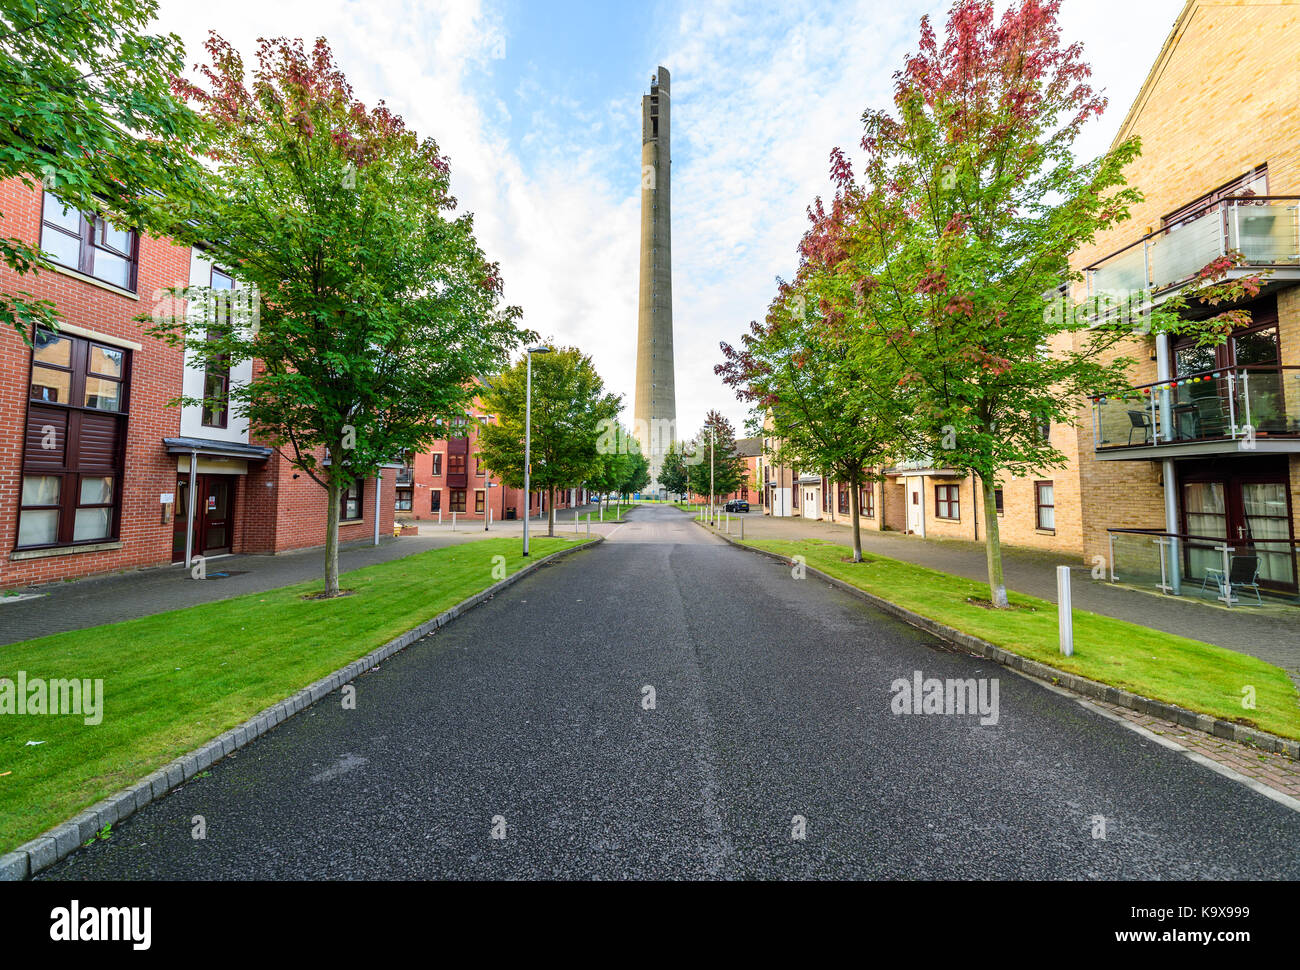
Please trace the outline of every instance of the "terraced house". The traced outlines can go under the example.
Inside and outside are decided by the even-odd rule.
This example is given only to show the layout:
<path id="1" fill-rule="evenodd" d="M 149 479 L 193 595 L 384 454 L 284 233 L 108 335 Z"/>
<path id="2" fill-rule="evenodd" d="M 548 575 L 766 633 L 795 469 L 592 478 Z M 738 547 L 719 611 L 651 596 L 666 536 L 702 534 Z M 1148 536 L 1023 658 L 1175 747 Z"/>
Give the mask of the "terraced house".
<path id="1" fill-rule="evenodd" d="M 41 247 L 54 267 L 23 279 L 0 267 L 2 286 L 54 301 L 60 317 L 59 331 L 29 333 L 30 344 L 11 328 L 0 330 L 0 587 L 13 587 L 233 553 L 270 554 L 324 543 L 324 492 L 272 448 L 255 440 L 238 411 L 229 405 L 177 407 L 168 403 L 187 395 L 220 399 L 255 374 L 256 362 L 208 370 L 146 332 L 168 288 L 195 285 L 234 290 L 235 278 L 195 249 L 114 225 L 101 215 L 67 209 L 54 194 L 13 179 L 0 183 L 0 229 Z M 391 501 L 376 500 L 377 479 L 369 479 L 344 492 L 341 542 L 372 536 L 378 514 L 380 531 L 391 531 Z"/>

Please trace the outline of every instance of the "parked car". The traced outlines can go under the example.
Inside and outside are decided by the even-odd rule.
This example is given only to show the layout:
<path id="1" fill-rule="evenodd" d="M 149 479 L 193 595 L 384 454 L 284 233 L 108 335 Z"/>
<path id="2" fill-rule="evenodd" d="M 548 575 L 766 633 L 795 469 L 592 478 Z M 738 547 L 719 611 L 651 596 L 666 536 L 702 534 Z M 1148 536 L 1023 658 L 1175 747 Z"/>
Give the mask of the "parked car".
<path id="1" fill-rule="evenodd" d="M 750 510 L 750 504 L 745 500 L 731 500 L 724 504 L 724 511 L 730 513 L 748 513 Z"/>

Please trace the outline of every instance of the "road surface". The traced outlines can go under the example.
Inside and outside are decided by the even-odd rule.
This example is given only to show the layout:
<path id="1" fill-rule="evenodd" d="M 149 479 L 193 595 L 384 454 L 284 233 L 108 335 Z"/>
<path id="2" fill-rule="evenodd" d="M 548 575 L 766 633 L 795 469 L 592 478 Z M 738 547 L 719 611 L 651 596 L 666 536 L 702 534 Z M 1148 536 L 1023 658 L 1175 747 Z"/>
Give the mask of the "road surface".
<path id="1" fill-rule="evenodd" d="M 1300 815 L 996 664 L 943 648 L 930 637 L 815 579 L 796 579 L 785 566 L 723 544 L 671 508 L 642 508 L 604 544 L 546 567 L 358 680 L 355 711 L 333 694 L 115 828 L 112 840 L 79 851 L 42 875 L 55 879 L 666 878 L 1300 878 Z M 978 714 L 893 714 L 891 683 L 923 678 L 998 679 L 998 723 L 981 725 Z M 207 838 L 191 837 L 201 814 Z"/>

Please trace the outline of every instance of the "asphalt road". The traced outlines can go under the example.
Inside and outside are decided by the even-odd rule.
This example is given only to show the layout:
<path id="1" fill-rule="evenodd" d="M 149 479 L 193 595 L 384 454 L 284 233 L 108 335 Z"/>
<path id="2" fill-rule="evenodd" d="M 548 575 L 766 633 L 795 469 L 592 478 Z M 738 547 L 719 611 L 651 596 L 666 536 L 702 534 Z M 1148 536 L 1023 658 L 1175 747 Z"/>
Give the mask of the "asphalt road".
<path id="1" fill-rule="evenodd" d="M 1300 815 L 994 664 L 950 651 L 853 597 L 708 536 L 673 509 L 646 508 L 602 545 L 542 570 L 356 681 L 357 709 L 344 710 L 336 693 L 115 828 L 112 840 L 78 851 L 43 878 L 343 879 L 356 878 L 1300 878 Z M 891 682 L 923 677 L 999 679 L 999 721 L 982 726 L 978 716 L 891 714 Z M 806 838 L 791 838 L 794 816 L 806 818 Z M 205 817 L 206 839 L 191 837 L 196 814 Z M 654 710 L 643 709 L 645 686 L 654 687 Z M 1097 816 L 1105 818 L 1105 838 L 1093 838 Z"/>

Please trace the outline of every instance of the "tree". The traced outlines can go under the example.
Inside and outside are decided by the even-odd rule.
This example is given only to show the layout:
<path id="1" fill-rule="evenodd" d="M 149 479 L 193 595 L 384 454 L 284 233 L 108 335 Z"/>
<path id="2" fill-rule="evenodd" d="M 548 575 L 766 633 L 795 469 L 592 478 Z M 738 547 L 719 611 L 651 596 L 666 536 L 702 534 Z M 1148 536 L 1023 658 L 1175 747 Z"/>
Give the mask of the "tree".
<path id="1" fill-rule="evenodd" d="M 618 492 L 629 499 L 648 485 L 651 480 L 649 460 L 641 451 L 628 452 L 627 459 L 623 466 L 624 474 L 618 486 Z"/>
<path id="2" fill-rule="evenodd" d="M 157 0 L 9 0 L 0 11 L 0 179 L 20 177 L 29 188 L 40 182 L 69 207 L 87 213 L 104 213 L 124 225 L 163 233 L 174 221 L 170 203 L 191 194 L 202 170 L 190 151 L 196 140 L 197 118 L 169 89 L 169 78 L 182 68 L 183 50 L 178 36 L 143 33 L 156 14 Z M 34 326 L 57 330 L 57 307 L 21 291 L 0 294 L 0 324 L 11 324 L 26 341 Z M 36 248 L 16 238 L 0 238 L 0 259 L 21 277 L 49 266 Z"/>
<path id="3" fill-rule="evenodd" d="M 665 454 L 659 477 L 659 483 L 668 492 L 685 496 L 689 490 L 687 467 L 681 446 L 673 440 Z"/>
<path id="4" fill-rule="evenodd" d="M 1042 432 L 1045 425 L 1073 422 L 1081 395 L 1121 385 L 1129 362 L 1121 356 L 1107 362 L 1102 355 L 1126 335 L 1117 328 L 1088 329 L 1087 320 L 1048 313 L 1044 297 L 1078 277 L 1067 268 L 1070 254 L 1125 217 L 1139 194 L 1125 185 L 1122 169 L 1139 151 L 1131 140 L 1091 163 L 1077 164 L 1071 150 L 1082 124 L 1102 111 L 1106 102 L 1089 87 L 1079 45 L 1062 46 L 1056 21 L 1060 3 L 1022 0 L 995 22 L 992 2 L 960 0 L 950 9 L 946 39 L 940 44 L 925 17 L 919 47 L 896 75 L 895 113 L 871 110 L 864 115 L 865 185 L 859 187 L 843 154 L 832 153 L 832 171 L 843 206 L 839 233 L 827 236 L 826 262 L 852 286 L 862 309 L 863 340 L 870 354 L 886 346 L 909 394 L 912 427 L 944 461 L 977 477 L 982 489 L 990 597 L 994 607 L 1007 606 L 994 492 L 1000 478 L 1060 464 L 1064 459 Z"/>
<path id="5" fill-rule="evenodd" d="M 706 416 L 705 422 L 693 443 L 693 452 L 702 458 L 697 464 L 687 464 L 689 490 L 695 494 L 709 495 L 711 501 L 718 496 L 736 491 L 745 480 L 746 466 L 744 458 L 737 454 L 734 429 L 729 420 L 718 411 L 712 409 Z"/>
<path id="6" fill-rule="evenodd" d="M 624 484 L 630 479 L 638 459 L 642 459 L 639 442 L 627 429 L 611 418 L 598 423 L 600 432 L 597 443 L 597 460 L 594 470 L 587 476 L 586 483 L 600 494 L 602 503 L 606 494 L 622 494 Z"/>
<path id="7" fill-rule="evenodd" d="M 743 401 L 752 402 L 769 416 L 768 434 L 779 442 L 771 457 L 777 462 L 820 471 L 849 486 L 854 562 L 861 562 L 860 491 L 866 481 L 881 480 L 878 469 L 898 448 L 906 429 L 899 416 L 906 411 L 892 356 L 878 345 L 869 354 L 867 341 L 853 339 L 862 312 L 838 275 L 820 261 L 820 235 L 836 228 L 830 219 L 815 217 L 803 245 L 803 261 L 795 284 L 782 283 L 763 324 L 752 322 L 739 350 L 726 343 L 721 344 L 725 360 L 714 369 Z"/>
<path id="8" fill-rule="evenodd" d="M 214 164 L 211 188 L 188 213 L 193 237 L 208 242 L 210 256 L 261 296 L 257 314 L 244 321 L 222 312 L 185 315 L 160 322 L 156 330 L 213 368 L 252 358 L 262 362 L 250 384 L 230 390 L 231 408 L 246 415 L 254 434 L 269 442 L 326 491 L 326 597 L 338 594 L 338 529 L 341 491 L 396 456 L 415 451 L 440 433 L 437 421 L 464 414 L 475 389 L 474 376 L 500 367 L 523 336 L 515 324 L 519 310 L 499 307 L 502 285 L 497 265 L 488 262 L 474 239 L 471 215 L 452 216 L 448 163 L 432 139 L 421 140 L 381 103 L 371 110 L 356 100 L 324 39 L 307 53 L 299 40 L 260 40 L 251 87 L 246 86 L 242 58 L 228 43 L 213 33 L 206 44 L 212 62 L 201 70 L 208 87 L 178 79 L 176 88 L 200 107 Z"/>
<path id="9" fill-rule="evenodd" d="M 605 392 L 604 384 L 588 357 L 575 348 L 564 348 L 532 357 L 531 470 L 530 487 L 548 493 L 548 535 L 554 535 L 556 489 L 574 487 L 600 474 L 603 465 L 598 443 L 602 430 L 619 414 L 620 396 Z M 498 423 L 485 427 L 479 438 L 479 458 L 507 487 L 522 488 L 524 481 L 525 422 L 527 355 L 494 379 L 482 397 L 483 408 L 498 416 Z"/>

